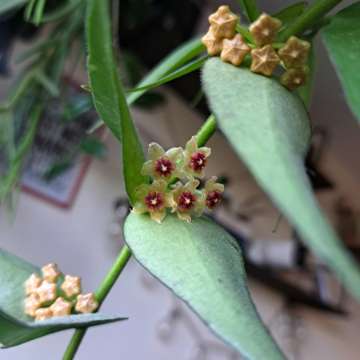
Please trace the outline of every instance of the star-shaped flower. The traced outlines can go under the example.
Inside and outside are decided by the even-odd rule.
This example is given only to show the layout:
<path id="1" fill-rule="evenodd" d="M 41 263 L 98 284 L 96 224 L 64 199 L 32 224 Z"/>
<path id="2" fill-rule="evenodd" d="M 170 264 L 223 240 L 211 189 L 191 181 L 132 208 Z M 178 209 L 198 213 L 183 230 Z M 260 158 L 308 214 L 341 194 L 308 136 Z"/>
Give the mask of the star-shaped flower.
<path id="1" fill-rule="evenodd" d="M 38 321 L 45 320 L 50 318 L 54 315 L 53 314 L 50 308 L 40 308 L 35 311 L 35 320 Z"/>
<path id="2" fill-rule="evenodd" d="M 60 274 L 60 272 L 58 269 L 58 268 L 57 264 L 53 263 L 50 263 L 46 265 L 40 270 L 42 270 L 43 278 L 49 282 L 56 282 Z"/>
<path id="3" fill-rule="evenodd" d="M 207 159 L 211 153 L 211 149 L 207 147 L 198 147 L 196 138 L 194 135 L 187 143 L 185 147 L 184 156 L 185 156 L 184 163 L 184 172 L 190 177 L 202 178 L 204 175 L 204 171 L 207 163 Z"/>
<path id="4" fill-rule="evenodd" d="M 172 148 L 165 152 L 163 148 L 159 144 L 155 143 L 150 143 L 148 149 L 148 154 L 149 160 L 144 163 L 142 170 L 142 175 L 148 175 L 155 179 L 163 179 L 168 181 L 173 177 L 181 177 L 181 168 L 183 160 L 183 152 L 180 147 Z"/>
<path id="5" fill-rule="evenodd" d="M 295 68 L 291 68 L 286 71 L 281 77 L 280 80 L 281 84 L 288 88 L 289 90 L 293 90 L 300 86 L 304 85 L 305 84 L 308 72 L 308 68 L 305 66 L 301 66 L 303 67 Z"/>
<path id="6" fill-rule="evenodd" d="M 184 185 L 181 183 L 177 183 L 172 193 L 171 206 L 172 204 L 172 212 L 176 212 L 179 219 L 184 221 L 191 222 L 191 215 L 200 216 L 202 213 L 204 208 L 203 193 L 197 189 L 200 183 L 198 179 L 192 179 Z"/>
<path id="7" fill-rule="evenodd" d="M 56 285 L 55 283 L 51 283 L 46 280 L 44 280 L 38 288 L 37 287 L 36 293 L 38 296 L 41 304 L 42 304 L 53 301 L 56 299 L 57 293 L 56 289 Z"/>
<path id="8" fill-rule="evenodd" d="M 283 62 L 287 68 L 298 67 L 305 64 L 307 60 L 310 49 L 311 46 L 309 42 L 300 39 L 292 35 L 287 41 L 285 45 L 278 51 L 280 58 Z"/>
<path id="9" fill-rule="evenodd" d="M 235 32 L 236 25 L 239 19 L 240 18 L 231 12 L 229 6 L 224 5 L 219 7 L 217 11 L 209 16 L 209 22 L 212 28 L 212 30 L 216 38 L 230 38 L 234 36 Z"/>
<path id="10" fill-rule="evenodd" d="M 24 311 L 26 315 L 33 317 L 35 317 L 35 313 L 38 308 L 40 308 L 41 304 L 40 300 L 37 294 L 33 293 L 25 299 L 24 304 Z"/>
<path id="11" fill-rule="evenodd" d="M 251 48 L 245 43 L 241 35 L 237 34 L 231 39 L 223 39 L 223 48 L 221 54 L 221 59 L 226 62 L 228 62 L 236 66 L 240 65 L 246 55 L 250 52 Z"/>
<path id="12" fill-rule="evenodd" d="M 252 58 L 251 71 L 262 74 L 267 76 L 271 76 L 271 75 L 278 64 L 279 64 L 280 60 L 276 52 L 271 45 L 267 45 L 259 49 L 253 49 L 251 52 Z"/>
<path id="13" fill-rule="evenodd" d="M 98 307 L 99 305 L 93 293 L 90 293 L 86 294 L 81 294 L 77 296 L 77 301 L 75 306 L 75 310 L 80 313 L 91 313 L 95 311 Z"/>
<path id="14" fill-rule="evenodd" d="M 25 285 L 25 291 L 26 295 L 30 295 L 36 292 L 36 290 L 40 285 L 42 281 L 40 277 L 36 274 L 33 274 L 26 280 Z"/>
<path id="15" fill-rule="evenodd" d="M 66 296 L 70 298 L 71 297 L 80 294 L 81 290 L 81 281 L 80 277 L 76 276 L 74 276 L 66 275 L 64 281 L 61 286 L 61 288 L 64 292 Z"/>
<path id="16" fill-rule="evenodd" d="M 207 208 L 211 210 L 215 208 L 220 203 L 222 198 L 222 194 L 224 191 L 224 185 L 216 182 L 217 181 L 217 177 L 213 176 L 205 183 L 205 204 Z"/>
<path id="17" fill-rule="evenodd" d="M 276 36 L 279 29 L 281 28 L 282 24 L 280 20 L 272 17 L 264 13 L 259 16 L 257 20 L 250 25 L 249 29 L 252 36 L 256 45 L 260 47 L 267 44 L 271 44 L 274 40 Z"/>
<path id="18" fill-rule="evenodd" d="M 51 312 L 54 317 L 60 317 L 70 315 L 71 311 L 72 305 L 70 302 L 65 300 L 61 297 L 60 297 L 56 299 L 56 300 L 50 307 Z"/>
<path id="19" fill-rule="evenodd" d="M 169 194 L 167 191 L 167 182 L 163 180 L 156 180 L 151 184 L 143 184 L 138 187 L 136 191 L 136 196 L 137 200 L 132 211 L 138 214 L 149 213 L 152 220 L 161 223 L 166 215 L 166 208 L 170 207 L 170 203 Z"/>
<path id="20" fill-rule="evenodd" d="M 211 26 L 208 31 L 202 38 L 202 42 L 205 46 L 209 55 L 212 56 L 220 54 L 221 51 L 223 46 L 223 39 L 216 36 L 215 35 Z"/>

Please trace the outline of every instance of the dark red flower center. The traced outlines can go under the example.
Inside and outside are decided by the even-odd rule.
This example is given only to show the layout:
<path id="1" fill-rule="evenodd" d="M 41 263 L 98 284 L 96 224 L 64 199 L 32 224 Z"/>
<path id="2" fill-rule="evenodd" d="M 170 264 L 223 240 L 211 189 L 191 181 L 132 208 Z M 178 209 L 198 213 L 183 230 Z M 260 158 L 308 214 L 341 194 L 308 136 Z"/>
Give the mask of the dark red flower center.
<path id="1" fill-rule="evenodd" d="M 163 196 L 161 193 L 157 192 L 149 192 L 146 196 L 144 202 L 145 200 L 145 203 L 149 209 L 150 210 L 157 210 L 162 208 L 164 204 L 164 201 Z"/>
<path id="2" fill-rule="evenodd" d="M 183 192 L 179 197 L 177 201 L 179 210 L 182 211 L 190 210 L 194 205 L 194 204 L 196 201 L 196 197 L 193 193 L 189 192 Z"/>
<path id="3" fill-rule="evenodd" d="M 200 152 L 197 152 L 193 154 L 190 159 L 190 166 L 194 171 L 199 172 L 206 166 L 206 156 L 204 153 Z"/>
<path id="4" fill-rule="evenodd" d="M 155 166 L 155 170 L 160 176 L 164 176 L 165 177 L 170 176 L 174 169 L 174 166 L 172 162 L 168 159 L 164 158 L 160 158 L 160 159 L 156 161 Z"/>
<path id="5" fill-rule="evenodd" d="M 209 209 L 213 209 L 215 207 L 220 203 L 222 196 L 222 194 L 218 191 L 209 191 L 206 197 L 206 205 Z"/>

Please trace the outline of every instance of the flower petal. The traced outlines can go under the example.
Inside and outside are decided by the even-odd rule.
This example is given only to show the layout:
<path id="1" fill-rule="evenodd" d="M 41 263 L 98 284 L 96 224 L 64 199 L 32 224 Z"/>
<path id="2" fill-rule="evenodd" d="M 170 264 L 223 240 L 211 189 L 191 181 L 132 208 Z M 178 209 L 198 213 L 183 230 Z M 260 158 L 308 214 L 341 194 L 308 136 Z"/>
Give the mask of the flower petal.
<path id="1" fill-rule="evenodd" d="M 156 221 L 157 223 L 161 224 L 166 215 L 166 211 L 164 208 L 164 210 L 152 212 L 150 212 L 150 216 L 152 220 Z"/>
<path id="2" fill-rule="evenodd" d="M 172 148 L 167 151 L 166 151 L 165 155 L 169 158 L 169 160 L 176 164 L 181 161 L 182 161 L 184 156 L 183 153 L 183 149 L 180 147 L 175 147 L 177 148 Z"/>
<path id="3" fill-rule="evenodd" d="M 178 210 L 177 214 L 178 218 L 183 221 L 187 221 L 186 222 L 190 223 L 192 219 L 191 220 L 191 216 L 187 213 L 179 212 Z"/>
<path id="4" fill-rule="evenodd" d="M 150 176 L 154 177 L 155 173 L 154 168 L 154 161 L 152 160 L 147 160 L 143 165 L 141 172 L 141 174 L 147 176 L 147 175 Z"/>
<path id="5" fill-rule="evenodd" d="M 210 156 L 211 154 L 211 149 L 208 147 L 202 147 L 198 149 L 198 151 L 203 153 L 206 157 L 206 158 Z"/>
<path id="6" fill-rule="evenodd" d="M 153 142 L 149 144 L 148 149 L 148 156 L 150 160 L 156 160 L 162 156 L 165 152 L 163 148 L 158 144 L 154 142 Z"/>
<path id="7" fill-rule="evenodd" d="M 190 140 L 186 143 L 185 149 L 187 153 L 191 154 L 190 155 L 198 149 L 196 137 L 194 136 L 192 136 Z"/>

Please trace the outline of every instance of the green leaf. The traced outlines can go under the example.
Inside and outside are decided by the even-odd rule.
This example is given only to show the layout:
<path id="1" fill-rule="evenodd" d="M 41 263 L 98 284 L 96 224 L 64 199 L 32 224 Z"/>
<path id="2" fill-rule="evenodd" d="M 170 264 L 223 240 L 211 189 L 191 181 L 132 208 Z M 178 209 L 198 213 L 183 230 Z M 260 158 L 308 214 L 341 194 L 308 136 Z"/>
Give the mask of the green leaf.
<path id="1" fill-rule="evenodd" d="M 26 4 L 27 2 L 27 0 L 0 0 L 0 14 L 1 14 L 10 10 L 13 9 L 20 7 Z"/>
<path id="2" fill-rule="evenodd" d="M 185 65 L 165 76 L 159 80 L 153 83 L 147 84 L 149 85 L 139 86 L 129 91 L 130 92 L 138 92 L 140 91 L 152 89 L 152 88 L 157 87 L 174 80 L 196 70 L 198 70 L 204 63 L 208 57 L 209 56 L 204 56 Z"/>
<path id="3" fill-rule="evenodd" d="M 124 92 L 114 58 L 112 46 L 111 26 L 111 22 L 109 14 L 109 5 L 107 1 L 99 0 L 89 0 L 87 3 L 87 9 L 86 30 L 88 49 L 88 72 L 95 106 L 101 117 L 119 139 L 121 134 L 123 168 L 125 185 L 130 201 L 134 203 L 135 197 L 135 190 L 139 185 L 148 181 L 147 178 L 141 175 L 141 169 L 145 159 L 142 147 L 135 127 L 131 117 Z"/>
<path id="4" fill-rule="evenodd" d="M 136 258 L 142 265 L 187 303 L 217 335 L 237 349 L 249 359 L 268 359 L 266 360 L 284 359 L 283 355 L 267 331 L 259 317 L 249 294 L 246 284 L 246 277 L 240 248 L 235 240 L 219 226 L 207 218 L 195 218 L 191 224 L 178 220 L 174 215 L 168 215 L 161 225 L 154 222 L 146 215 L 129 214 L 124 226 L 125 239 Z"/>
<path id="5" fill-rule="evenodd" d="M 331 60 L 336 70 L 345 93 L 348 104 L 355 116 L 360 120 L 360 74 L 359 69 L 360 47 L 360 2 L 356 2 L 338 13 L 332 19 L 329 25 L 323 28 L 321 33 L 325 46 L 327 49 Z"/>
<path id="6" fill-rule="evenodd" d="M 310 136 L 310 126 L 307 113 L 301 100 L 273 79 L 254 74 L 247 69 L 237 68 L 216 58 L 207 61 L 204 67 L 203 76 L 204 89 L 216 118 L 221 129 L 241 159 L 246 163 L 258 182 L 297 230 L 306 243 L 338 276 L 352 293 L 360 300 L 360 272 L 356 263 L 347 251 L 322 213 L 314 197 L 304 167 L 303 160 L 308 148 Z"/>
<path id="7" fill-rule="evenodd" d="M 156 67 L 151 70 L 137 86 L 138 87 L 143 87 L 153 83 L 159 80 L 173 71 L 177 69 L 186 63 L 200 54 L 205 50 L 204 46 L 201 42 L 200 39 L 196 38 L 184 44 L 176 49 L 161 61 Z M 131 93 L 127 98 L 129 106 L 135 103 L 147 90 L 143 90 L 135 93 Z M 94 125 L 90 132 L 92 132 L 99 128 L 103 123 L 100 121 Z"/>
<path id="8" fill-rule="evenodd" d="M 1 249 L 0 250 L 0 348 L 12 347 L 23 343 L 52 333 L 71 328 L 86 327 L 108 323 L 126 319 L 113 316 L 106 316 L 99 314 L 72 315 L 67 317 L 62 317 L 41 321 L 35 321 L 25 315 L 23 308 L 23 303 L 25 295 L 24 290 L 24 281 L 33 273 L 40 273 L 38 268 L 11 254 Z"/>
<path id="9" fill-rule="evenodd" d="M 259 16 L 260 15 L 260 11 L 256 3 L 256 0 L 238 0 L 240 6 L 243 10 L 248 19 L 252 22 L 256 20 Z"/>
<path id="10" fill-rule="evenodd" d="M 291 5 L 272 15 L 272 16 L 277 18 L 281 21 L 283 26 L 286 26 L 296 19 L 297 17 L 303 13 L 307 5 L 307 2 L 303 1 L 299 2 Z"/>

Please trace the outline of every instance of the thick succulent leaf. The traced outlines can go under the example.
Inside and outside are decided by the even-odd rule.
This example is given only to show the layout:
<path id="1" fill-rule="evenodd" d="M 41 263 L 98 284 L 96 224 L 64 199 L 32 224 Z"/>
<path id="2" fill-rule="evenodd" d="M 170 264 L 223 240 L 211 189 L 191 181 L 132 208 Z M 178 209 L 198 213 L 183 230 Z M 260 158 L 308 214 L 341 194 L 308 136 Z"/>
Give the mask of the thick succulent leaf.
<path id="1" fill-rule="evenodd" d="M 308 117 L 302 101 L 279 84 L 276 80 L 257 75 L 244 68 L 237 68 L 214 58 L 205 63 L 203 74 L 203 84 L 210 106 L 216 117 L 220 127 L 241 159 L 246 163 L 258 182 L 297 230 L 306 243 L 324 262 L 328 264 L 353 294 L 360 300 L 360 274 L 358 266 L 344 247 L 329 223 L 323 215 L 315 199 L 303 165 L 303 159 L 308 147 L 310 135 L 310 126 Z"/>
<path id="2" fill-rule="evenodd" d="M 246 286 L 246 280 L 241 251 L 235 240 L 219 226 L 206 218 L 197 218 L 191 224 L 178 220 L 174 215 L 168 215 L 161 225 L 154 222 L 146 215 L 130 214 L 125 223 L 124 229 L 126 241 L 138 261 L 156 277 L 171 289 L 191 307 L 214 332 L 237 349 L 249 359 L 283 359 L 283 355 L 267 331 L 259 317 L 253 304 Z"/>
<path id="3" fill-rule="evenodd" d="M 26 5 L 27 0 L 0 0 L 0 14 L 1 14 L 10 10 L 24 5 L 25 3 Z"/>
<path id="4" fill-rule="evenodd" d="M 25 295 L 24 292 L 24 281 L 33 273 L 40 273 L 38 268 L 11 254 L 5 251 L 0 249 L 0 347 L 4 348 L 14 346 L 52 333 L 71 328 L 87 327 L 123 320 L 123 318 L 112 316 L 107 316 L 97 313 L 93 314 L 73 315 L 66 317 L 62 317 L 36 322 L 24 314 L 23 304 Z"/>
<path id="5" fill-rule="evenodd" d="M 147 181 L 147 178 L 141 175 L 141 169 L 145 159 L 144 156 L 142 146 L 139 140 L 127 103 L 125 95 L 117 68 L 114 59 L 112 45 L 111 26 L 110 28 L 111 21 L 109 13 L 109 2 L 100 0 L 89 0 L 87 3 L 87 21 L 86 32 L 89 56 L 88 61 L 88 70 L 94 102 L 97 110 L 104 121 L 119 139 L 121 134 L 123 167 L 125 186 L 131 202 L 134 201 L 136 187 Z"/>
<path id="6" fill-rule="evenodd" d="M 357 2 L 341 11 L 332 18 L 330 24 L 325 27 L 321 32 L 322 37 L 329 54 L 331 60 L 336 70 L 345 93 L 348 104 L 355 116 L 360 120 L 360 74 L 359 69 L 360 47 L 360 2 Z"/>

